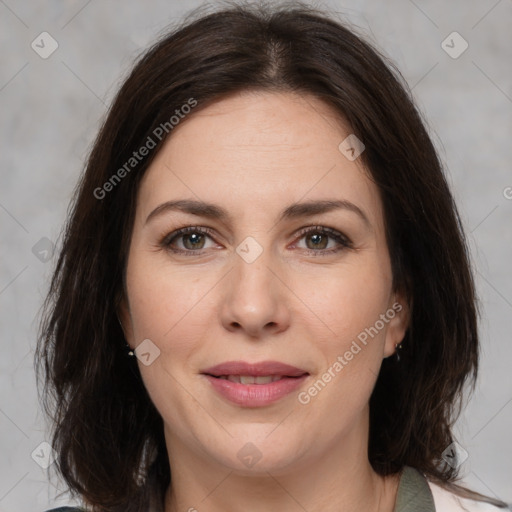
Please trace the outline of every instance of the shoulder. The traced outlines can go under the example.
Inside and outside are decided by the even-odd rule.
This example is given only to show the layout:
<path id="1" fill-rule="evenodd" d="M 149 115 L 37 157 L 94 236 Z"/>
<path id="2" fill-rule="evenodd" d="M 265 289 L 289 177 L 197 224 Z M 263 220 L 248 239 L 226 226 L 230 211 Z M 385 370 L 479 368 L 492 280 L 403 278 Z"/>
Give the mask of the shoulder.
<path id="1" fill-rule="evenodd" d="M 510 509 L 506 509 L 500 508 L 488 503 L 473 500 L 460 497 L 446 489 L 432 482 L 428 481 L 428 483 L 434 499 L 435 507 L 436 512 L 503 512 Z"/>
<path id="2" fill-rule="evenodd" d="M 48 510 L 45 512 L 84 512 L 83 509 L 78 508 L 74 507 L 69 507 L 65 506 L 67 507 L 61 507 Z"/>

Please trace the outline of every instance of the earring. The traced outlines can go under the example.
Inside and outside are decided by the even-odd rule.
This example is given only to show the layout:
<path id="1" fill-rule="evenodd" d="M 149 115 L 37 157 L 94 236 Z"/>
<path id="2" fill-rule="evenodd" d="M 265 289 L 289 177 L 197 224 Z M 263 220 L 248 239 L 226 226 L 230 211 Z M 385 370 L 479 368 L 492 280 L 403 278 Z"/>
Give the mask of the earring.
<path id="1" fill-rule="evenodd" d="M 401 343 L 397 343 L 396 345 L 395 343 L 395 354 L 396 362 L 399 363 L 400 363 L 401 358 L 400 357 L 400 352 L 402 348 L 402 347 Z"/>
<path id="2" fill-rule="evenodd" d="M 135 356 L 135 354 L 134 349 L 131 348 L 127 342 L 126 344 L 126 348 L 128 351 L 128 356 L 132 356 L 131 357 Z M 118 315 L 116 313 L 116 316 L 122 331 L 124 335 L 124 330 L 121 322 Z"/>

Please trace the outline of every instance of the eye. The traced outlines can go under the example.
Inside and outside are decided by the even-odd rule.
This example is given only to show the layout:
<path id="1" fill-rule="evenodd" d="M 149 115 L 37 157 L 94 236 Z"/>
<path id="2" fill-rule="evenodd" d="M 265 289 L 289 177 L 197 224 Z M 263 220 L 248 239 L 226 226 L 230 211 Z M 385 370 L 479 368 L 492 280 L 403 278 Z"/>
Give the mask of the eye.
<path id="1" fill-rule="evenodd" d="M 331 228 L 323 226 L 311 226 L 303 229 L 298 233 L 299 241 L 305 240 L 305 248 L 300 242 L 296 242 L 294 248 L 304 249 L 308 254 L 315 256 L 326 255 L 338 252 L 344 249 L 352 247 L 352 242 L 343 234 Z M 164 248 L 178 254 L 183 254 L 189 256 L 200 254 L 203 250 L 215 247 L 212 237 L 213 231 L 208 228 L 197 226 L 187 226 L 171 233 L 164 237 L 160 244 Z M 209 239 L 211 245 L 207 245 Z"/>
<path id="2" fill-rule="evenodd" d="M 300 240 L 304 240 L 305 244 L 305 247 L 300 247 L 297 245 L 298 248 L 305 249 L 308 253 L 316 256 L 330 254 L 338 252 L 344 249 L 352 247 L 352 242 L 343 234 L 331 228 L 320 226 L 314 226 L 305 228 L 299 232 Z"/>
<path id="3" fill-rule="evenodd" d="M 205 245 L 208 239 L 212 241 L 210 234 L 211 234 L 211 230 L 207 228 L 193 226 L 189 226 L 171 233 L 162 240 L 161 245 L 167 249 L 177 253 L 185 253 L 194 255 L 198 251 L 205 249 L 212 248 Z"/>

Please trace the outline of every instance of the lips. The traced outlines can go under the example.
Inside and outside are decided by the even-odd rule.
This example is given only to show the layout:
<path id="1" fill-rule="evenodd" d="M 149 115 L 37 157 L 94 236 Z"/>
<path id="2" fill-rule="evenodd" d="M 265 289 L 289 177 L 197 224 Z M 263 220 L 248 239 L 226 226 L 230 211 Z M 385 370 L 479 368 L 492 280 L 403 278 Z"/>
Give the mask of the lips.
<path id="1" fill-rule="evenodd" d="M 302 369 L 275 361 L 268 361 L 257 363 L 249 363 L 241 361 L 231 361 L 214 366 L 203 371 L 202 373 L 215 391 L 224 398 L 241 407 L 263 407 L 278 401 L 302 386 L 309 373 Z"/>
<path id="2" fill-rule="evenodd" d="M 266 361 L 255 363 L 250 363 L 242 361 L 231 361 L 219 364 L 204 370 L 201 373 L 215 377 L 222 377 L 226 378 L 233 377 L 299 377 L 308 373 L 307 371 L 293 366 L 276 361 Z M 248 384 L 255 382 L 247 382 Z M 239 380 L 235 382 L 241 382 Z"/>

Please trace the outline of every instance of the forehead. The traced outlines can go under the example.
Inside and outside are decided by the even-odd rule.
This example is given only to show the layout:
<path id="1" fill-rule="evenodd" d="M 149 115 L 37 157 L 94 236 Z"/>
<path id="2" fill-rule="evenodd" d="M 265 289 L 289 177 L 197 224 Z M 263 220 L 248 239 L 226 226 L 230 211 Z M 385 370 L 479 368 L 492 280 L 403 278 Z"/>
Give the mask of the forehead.
<path id="1" fill-rule="evenodd" d="M 351 161 L 340 151 L 339 145 L 351 132 L 340 116 L 322 101 L 314 97 L 290 93 L 244 92 L 219 101 L 187 117 L 175 128 L 144 176 L 139 192 L 139 205 L 142 215 L 163 202 L 184 197 L 220 203 L 238 218 L 248 215 L 252 207 L 265 205 L 268 213 L 284 205 L 304 199 L 328 199 L 337 198 L 358 202 L 377 222 L 382 214 L 378 191 L 358 159 Z"/>

